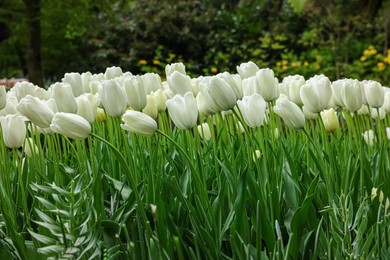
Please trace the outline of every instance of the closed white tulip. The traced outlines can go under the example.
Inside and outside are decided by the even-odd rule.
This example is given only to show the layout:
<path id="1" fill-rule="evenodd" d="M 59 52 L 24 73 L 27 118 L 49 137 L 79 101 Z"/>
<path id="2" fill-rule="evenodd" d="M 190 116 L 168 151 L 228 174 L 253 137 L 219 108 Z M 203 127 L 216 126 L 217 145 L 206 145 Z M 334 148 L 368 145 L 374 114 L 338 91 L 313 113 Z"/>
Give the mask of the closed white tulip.
<path id="1" fill-rule="evenodd" d="M 1 110 L 6 107 L 7 102 L 7 98 L 5 86 L 1 85 L 0 86 L 0 110 Z"/>
<path id="2" fill-rule="evenodd" d="M 258 89 L 257 93 L 261 95 L 266 101 L 271 101 L 275 100 L 279 97 L 280 93 L 279 88 L 279 84 L 278 79 L 274 77 L 274 71 L 268 68 L 264 68 L 266 69 L 260 69 L 260 70 L 256 72 L 256 77 L 258 85 Z"/>
<path id="3" fill-rule="evenodd" d="M 219 110 L 219 108 L 212 98 L 212 96 L 206 91 L 200 91 L 196 97 L 197 107 L 200 113 L 205 116 L 214 114 L 218 112 Z"/>
<path id="4" fill-rule="evenodd" d="M 127 131 L 138 134 L 148 136 L 152 136 L 157 129 L 157 125 L 156 121 L 149 116 L 141 112 L 132 110 L 128 110 L 122 115 L 122 120 L 125 124 L 121 124 L 121 128 Z"/>
<path id="5" fill-rule="evenodd" d="M 306 83 L 301 87 L 300 94 L 303 103 L 307 110 L 313 113 L 317 113 L 327 108 L 331 98 L 332 94 L 331 82 L 326 76 L 322 75 L 317 75 L 306 81 Z"/>
<path id="6" fill-rule="evenodd" d="M 81 75 L 82 74 L 73 72 L 71 73 L 65 73 L 64 75 L 64 79 L 63 77 L 62 82 L 67 83 L 71 86 L 74 97 L 76 97 L 82 94 L 83 92 L 83 84 L 81 76 Z"/>
<path id="7" fill-rule="evenodd" d="M 5 144 L 8 148 L 18 148 L 22 146 L 24 141 L 26 137 L 26 132 L 27 132 L 25 123 L 21 116 L 16 114 L 12 114 L 14 115 L 6 115 L 5 117 L 1 117 L 1 125 L 3 136 L 3 140 Z"/>
<path id="8" fill-rule="evenodd" d="M 284 87 L 287 94 L 286 94 L 289 98 L 289 100 L 300 106 L 304 105 L 300 96 L 300 91 L 301 87 L 305 84 L 305 79 L 303 76 L 299 75 L 291 75 L 291 76 L 284 77 L 281 84 L 283 89 Z"/>
<path id="9" fill-rule="evenodd" d="M 384 90 L 382 86 L 379 82 L 371 80 L 367 80 L 369 81 L 363 81 L 362 84 L 363 94 L 365 98 L 366 104 L 374 108 L 378 108 L 382 106 L 384 102 Z"/>
<path id="10" fill-rule="evenodd" d="M 341 95 L 343 103 L 343 104 L 350 112 L 354 112 L 359 110 L 362 106 L 363 104 L 363 100 L 361 90 L 361 85 L 360 81 L 352 79 L 346 79 L 344 82 L 343 87 L 341 91 Z"/>
<path id="11" fill-rule="evenodd" d="M 16 108 L 18 104 L 17 98 L 9 92 L 7 92 L 6 95 L 6 104 L 4 108 L 0 110 L 0 116 L 4 116 L 8 114 L 14 114 L 18 113 L 17 109 Z"/>
<path id="12" fill-rule="evenodd" d="M 207 141 L 209 141 L 211 138 L 211 133 L 209 125 L 206 121 L 205 123 L 201 123 L 203 124 L 197 126 L 198 132 L 201 138 Z"/>
<path id="13" fill-rule="evenodd" d="M 150 94 L 151 92 L 155 92 L 161 89 L 162 89 L 162 82 L 160 76 L 156 73 L 147 73 L 141 76 L 145 90 L 146 95 L 147 94 Z"/>
<path id="14" fill-rule="evenodd" d="M 255 93 L 250 96 L 245 96 L 242 100 L 238 100 L 237 103 L 245 122 L 249 127 L 254 128 L 258 127 L 262 125 L 265 117 L 266 105 L 266 103 L 262 96 L 256 93 Z"/>
<path id="15" fill-rule="evenodd" d="M 81 116 L 85 119 L 91 124 L 93 123 L 96 117 L 97 113 L 97 109 L 100 102 L 95 95 L 94 95 L 90 93 L 85 93 L 76 98 L 77 108 L 77 114 Z"/>
<path id="16" fill-rule="evenodd" d="M 145 93 L 144 83 L 141 77 L 141 76 L 136 75 L 138 76 L 133 76 L 125 78 L 123 82 L 123 84 L 127 99 L 127 104 L 131 106 L 134 110 L 141 111 L 147 104 L 146 91 Z"/>
<path id="17" fill-rule="evenodd" d="M 367 145 L 372 146 L 374 146 L 374 144 L 376 141 L 376 139 L 374 131 L 370 129 L 371 130 L 366 131 L 362 134 L 364 139 L 367 144 Z"/>
<path id="18" fill-rule="evenodd" d="M 243 98 L 242 81 L 241 77 L 238 75 L 233 75 L 227 72 L 225 72 L 217 74 L 217 77 L 219 77 L 223 79 L 229 85 L 233 91 L 236 97 L 236 99 L 241 99 Z"/>
<path id="19" fill-rule="evenodd" d="M 142 112 L 148 115 L 154 119 L 157 118 L 158 114 L 158 112 L 156 104 L 154 99 L 151 95 L 147 95 L 147 105 L 142 110 Z"/>
<path id="20" fill-rule="evenodd" d="M 81 116 L 71 113 L 59 112 L 54 115 L 50 128 L 53 132 L 58 133 L 67 137 L 73 139 L 79 140 L 87 138 L 91 131 L 91 126 L 89 122 Z"/>
<path id="21" fill-rule="evenodd" d="M 305 123 L 305 118 L 303 113 L 299 107 L 293 102 L 291 101 L 286 97 L 281 97 L 276 100 L 276 105 L 273 109 L 275 113 L 281 117 L 286 125 L 291 128 L 297 130 L 303 128 L 303 127 Z"/>
<path id="22" fill-rule="evenodd" d="M 182 62 L 178 62 L 178 63 L 167 64 L 165 68 L 166 77 L 168 78 L 170 76 L 176 71 L 184 75 L 186 75 L 185 66 Z"/>
<path id="23" fill-rule="evenodd" d="M 152 93 L 152 96 L 158 112 L 161 112 L 166 110 L 166 104 L 167 98 L 164 92 L 160 89 L 155 92 Z"/>
<path id="24" fill-rule="evenodd" d="M 388 140 L 390 140 L 390 127 L 387 127 L 386 130 L 386 135 Z"/>
<path id="25" fill-rule="evenodd" d="M 54 115 L 54 113 L 50 107 L 48 106 L 46 102 L 30 95 L 28 95 L 22 99 L 17 106 L 17 111 L 18 109 L 19 113 L 25 116 L 32 122 L 39 127 L 43 128 L 47 128 L 49 127 Z"/>
<path id="26" fill-rule="evenodd" d="M 254 62 L 250 61 L 249 62 L 243 63 L 236 67 L 237 71 L 239 74 L 243 79 L 248 78 L 254 76 L 255 76 L 257 71 L 260 70 L 259 68 Z"/>
<path id="27" fill-rule="evenodd" d="M 260 91 L 258 89 L 258 82 L 256 76 L 251 76 L 253 77 L 244 78 L 242 81 L 242 85 L 243 95 L 245 96 L 249 96 L 255 93 L 261 94 L 260 93 Z"/>
<path id="28" fill-rule="evenodd" d="M 169 87 L 172 91 L 174 94 L 178 94 L 183 95 L 188 92 L 192 92 L 192 82 L 190 77 L 175 70 L 172 74 L 167 77 L 167 81 L 169 85 Z"/>
<path id="29" fill-rule="evenodd" d="M 343 94 L 342 96 L 343 90 L 344 88 L 348 80 L 349 79 L 341 79 L 334 81 L 331 83 L 332 91 L 332 99 L 334 104 L 338 107 L 345 107 L 345 105 L 343 101 Z"/>
<path id="30" fill-rule="evenodd" d="M 113 67 L 107 67 L 105 72 L 104 74 L 104 78 L 107 80 L 114 79 L 123 75 L 123 72 L 121 68 L 116 66 L 111 66 Z"/>
<path id="31" fill-rule="evenodd" d="M 218 111 L 221 111 L 228 110 L 234 107 L 236 103 L 237 99 L 237 98 L 232 88 L 226 81 L 219 77 L 215 76 L 214 76 L 205 82 L 207 83 L 205 87 L 200 91 L 202 92 L 206 92 L 205 95 L 208 94 L 211 98 L 212 102 L 218 107 Z"/>
<path id="32" fill-rule="evenodd" d="M 102 86 L 99 90 L 99 95 L 103 106 L 105 110 L 110 116 L 115 117 L 121 116 L 125 111 L 127 107 L 127 102 L 125 93 L 123 89 L 114 79 L 110 79 L 103 82 Z"/>
<path id="33" fill-rule="evenodd" d="M 75 98 L 73 94 L 72 87 L 67 83 L 62 83 L 58 82 L 50 86 L 52 96 L 55 101 L 59 112 L 76 113 L 77 109 L 77 106 Z"/>
<path id="34" fill-rule="evenodd" d="M 92 73 L 88 71 L 89 72 L 85 72 L 81 74 L 82 85 L 83 93 L 89 93 L 91 92 L 90 83 L 92 80 Z"/>
<path id="35" fill-rule="evenodd" d="M 167 100 L 166 105 L 171 119 L 176 126 L 181 129 L 185 129 L 192 128 L 196 123 L 198 117 L 198 113 L 197 104 L 195 98 L 191 92 L 187 92 L 184 96 L 179 95 L 175 95 L 172 99 Z"/>
<path id="36" fill-rule="evenodd" d="M 39 149 L 37 145 L 36 145 L 34 141 L 31 137 L 24 139 L 23 148 L 24 152 L 28 157 L 32 157 L 34 154 L 37 155 L 39 154 Z"/>
<path id="37" fill-rule="evenodd" d="M 18 82 L 14 85 L 10 91 L 11 93 L 15 95 L 18 101 L 19 101 L 27 95 L 36 96 L 36 91 L 38 87 L 32 83 L 24 81 L 22 82 Z"/>
<path id="38" fill-rule="evenodd" d="M 325 110 L 320 113 L 325 129 L 328 132 L 332 132 L 336 131 L 339 127 L 339 122 L 336 111 L 332 108 L 328 109 L 330 110 Z"/>

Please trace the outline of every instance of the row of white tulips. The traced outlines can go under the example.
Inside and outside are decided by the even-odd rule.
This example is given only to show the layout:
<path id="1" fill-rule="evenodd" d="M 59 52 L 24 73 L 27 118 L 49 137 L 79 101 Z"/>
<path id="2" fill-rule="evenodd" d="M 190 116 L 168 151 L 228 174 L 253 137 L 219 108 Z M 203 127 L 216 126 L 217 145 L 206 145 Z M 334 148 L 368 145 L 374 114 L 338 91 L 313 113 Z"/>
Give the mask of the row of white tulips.
<path id="1" fill-rule="evenodd" d="M 252 128 L 262 126 L 272 111 L 282 118 L 287 127 L 300 130 L 305 124 L 306 119 L 314 119 L 320 114 L 327 130 L 331 131 L 339 127 L 335 108 L 340 108 L 353 114 L 369 114 L 374 118 L 383 119 L 390 111 L 390 89 L 375 81 L 370 80 L 360 81 L 352 79 L 343 79 L 332 82 L 324 75 L 317 75 L 307 80 L 301 75 L 286 76 L 280 83 L 270 68 L 261 69 L 252 61 L 237 66 L 237 74 L 223 73 L 213 76 L 190 77 L 186 73 L 184 64 L 176 63 L 166 66 L 166 81 L 163 82 L 158 74 L 148 73 L 141 76 L 122 71 L 120 67 L 108 67 L 104 74 L 78 73 L 66 73 L 61 82 L 54 83 L 47 90 L 26 82 L 17 83 L 10 91 L 6 92 L 5 87 L 0 85 L 0 112 L 3 137 L 6 146 L 10 148 L 20 148 L 26 140 L 26 121 L 30 121 L 40 133 L 49 134 L 58 133 L 73 139 L 85 139 L 90 133 L 93 122 L 105 113 L 112 117 L 123 117 L 121 127 L 128 131 L 144 135 L 153 135 L 158 126 L 155 120 L 160 112 L 167 110 L 173 123 L 180 129 L 192 128 L 197 122 L 199 113 L 205 116 L 225 111 L 238 109 L 247 125 Z"/>

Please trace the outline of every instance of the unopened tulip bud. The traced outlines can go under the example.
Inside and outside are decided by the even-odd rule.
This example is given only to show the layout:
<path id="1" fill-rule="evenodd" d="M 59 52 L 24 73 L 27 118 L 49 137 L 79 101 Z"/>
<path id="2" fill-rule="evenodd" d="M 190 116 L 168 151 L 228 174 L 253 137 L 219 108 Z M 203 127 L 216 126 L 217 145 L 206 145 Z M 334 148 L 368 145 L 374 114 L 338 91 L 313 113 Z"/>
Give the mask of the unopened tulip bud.
<path id="1" fill-rule="evenodd" d="M 154 99 L 151 95 L 147 95 L 147 105 L 145 107 L 142 111 L 144 113 L 148 115 L 154 119 L 157 118 L 158 112 L 157 107 L 155 103 Z"/>
<path id="2" fill-rule="evenodd" d="M 281 117 L 287 126 L 293 129 L 297 130 L 304 127 L 305 122 L 305 118 L 303 113 L 299 107 L 293 102 L 292 102 L 286 97 L 281 97 L 276 100 L 276 106 L 274 106 L 274 112 Z"/>
<path id="3" fill-rule="evenodd" d="M 96 96 L 90 93 L 84 93 L 75 99 L 77 104 L 77 114 L 83 117 L 84 118 L 91 124 L 93 123 L 96 117 L 97 113 L 98 106 L 100 102 L 99 101 L 96 97 Z"/>
<path id="4" fill-rule="evenodd" d="M 64 78 L 61 80 L 65 83 L 68 83 L 71 87 L 74 97 L 76 97 L 82 94 L 83 92 L 83 84 L 82 79 L 80 73 L 76 73 L 74 72 L 72 73 L 65 73 Z"/>
<path id="5" fill-rule="evenodd" d="M 202 124 L 197 126 L 198 132 L 201 138 L 207 141 L 209 141 L 211 138 L 211 133 L 210 128 L 208 124 L 209 123 L 202 123 Z"/>
<path id="6" fill-rule="evenodd" d="M 363 137 L 366 143 L 370 146 L 374 146 L 375 140 L 375 134 L 373 130 L 368 130 L 363 133 Z"/>
<path id="7" fill-rule="evenodd" d="M 106 115 L 104 109 L 100 108 L 97 108 L 96 120 L 100 122 L 102 122 L 106 121 Z"/>
<path id="8" fill-rule="evenodd" d="M 39 149 L 37 145 L 35 144 L 33 139 L 29 137 L 30 138 L 26 138 L 23 145 L 24 152 L 28 157 L 32 157 L 34 154 L 37 155 L 39 154 Z"/>
<path id="9" fill-rule="evenodd" d="M 367 80 L 369 81 L 364 81 L 362 82 L 363 86 L 362 87 L 364 96 L 368 106 L 375 108 L 378 108 L 382 106 L 384 102 L 384 90 L 381 84 L 378 82 L 371 80 Z"/>
<path id="10" fill-rule="evenodd" d="M 152 96 L 156 105 L 158 112 L 162 112 L 166 110 L 166 104 L 167 98 L 164 92 L 160 89 L 152 93 Z"/>
<path id="11" fill-rule="evenodd" d="M 104 108 L 107 113 L 108 114 L 113 117 L 117 117 L 122 115 L 126 109 L 127 107 L 127 102 L 124 90 L 123 89 L 114 79 L 112 79 L 103 82 L 102 86 L 99 90 L 99 95 Z"/>
<path id="12" fill-rule="evenodd" d="M 256 72 L 256 77 L 259 91 L 256 91 L 267 101 L 271 101 L 276 100 L 279 96 L 280 93 L 279 88 L 279 84 L 278 80 L 275 76 L 274 78 L 274 71 L 268 68 L 264 68 L 266 69 L 260 69 L 260 70 Z"/>
<path id="13" fill-rule="evenodd" d="M 5 108 L 7 101 L 6 91 L 5 86 L 1 85 L 0 86 L 0 109 L 1 111 L 4 107 Z"/>
<path id="14" fill-rule="evenodd" d="M 62 83 L 58 82 L 50 86 L 52 96 L 56 103 L 59 112 L 76 113 L 77 109 L 77 106 L 75 98 L 73 94 L 72 87 L 67 83 Z"/>
<path id="15" fill-rule="evenodd" d="M 317 113 L 327 108 L 332 95 L 331 81 L 326 76 L 322 75 L 317 75 L 307 80 L 305 84 L 301 87 L 300 94 L 303 103 L 307 110 L 313 113 Z"/>
<path id="16" fill-rule="evenodd" d="M 167 78 L 173 74 L 176 71 L 183 75 L 186 75 L 185 66 L 182 62 L 177 62 L 179 63 L 168 64 L 166 65 L 165 70 L 166 76 Z"/>
<path id="17" fill-rule="evenodd" d="M 52 122 L 50 125 L 50 129 L 55 132 L 65 136 L 69 138 L 76 139 L 83 139 L 87 138 L 91 131 L 91 125 L 87 120 L 80 116 L 75 114 L 69 113 L 59 112 L 54 115 Z"/>
<path id="18" fill-rule="evenodd" d="M 198 110 L 196 100 L 192 93 L 193 92 L 188 92 L 183 96 L 179 95 L 175 95 L 172 99 L 167 100 L 166 104 L 170 117 L 176 126 L 181 129 L 188 129 L 193 127 L 196 123 L 198 116 Z"/>
<path id="19" fill-rule="evenodd" d="M 141 112 L 132 110 L 128 110 L 122 115 L 122 120 L 125 124 L 121 124 L 121 128 L 127 131 L 138 134 L 148 136 L 152 136 L 157 129 L 157 125 L 156 121 L 149 116 Z"/>
<path id="20" fill-rule="evenodd" d="M 254 62 L 250 61 L 246 63 L 241 63 L 240 65 L 236 67 L 237 71 L 242 78 L 248 78 L 254 76 L 255 76 L 257 71 L 260 70 L 259 68 Z"/>
<path id="21" fill-rule="evenodd" d="M 167 81 L 169 85 L 169 87 L 172 91 L 174 94 L 178 94 L 183 95 L 188 92 L 192 92 L 192 82 L 190 77 L 177 71 L 174 71 L 171 75 L 167 76 Z"/>
<path id="22" fill-rule="evenodd" d="M 258 127 L 262 125 L 265 117 L 266 103 L 262 96 L 256 93 L 255 93 L 250 96 L 245 96 L 242 100 L 238 100 L 237 103 L 245 122 L 249 127 L 254 128 Z"/>
<path id="23" fill-rule="evenodd" d="M 36 125 L 42 128 L 46 128 L 49 127 L 52 120 L 54 116 L 54 112 L 52 110 L 46 103 L 46 102 L 41 100 L 36 97 L 35 97 L 28 95 L 22 99 L 17 106 L 17 111 L 18 109 L 19 113 L 25 116 L 32 122 Z"/>
<path id="24" fill-rule="evenodd" d="M 325 129 L 328 132 L 332 132 L 336 131 L 339 127 L 339 122 L 336 111 L 332 108 L 328 109 L 330 110 L 325 110 L 320 113 L 321 114 L 321 118 L 323 122 Z"/>
<path id="25" fill-rule="evenodd" d="M 132 77 L 125 78 L 123 82 L 123 84 L 127 99 L 127 104 L 129 104 L 134 110 L 141 111 L 147 105 L 147 101 L 145 89 L 143 81 L 141 77 L 142 76 L 130 76 Z"/>
<path id="26" fill-rule="evenodd" d="M 119 67 L 114 66 L 106 68 L 106 70 L 104 74 L 105 80 L 114 79 L 123 75 L 123 72 L 121 68 Z"/>
<path id="27" fill-rule="evenodd" d="M 26 137 L 26 132 L 27 132 L 25 123 L 20 115 L 16 114 L 12 114 L 14 115 L 6 115 L 5 117 L 1 117 L 1 125 L 3 136 L 3 140 L 5 144 L 8 148 L 18 148 L 22 146 L 24 141 Z"/>

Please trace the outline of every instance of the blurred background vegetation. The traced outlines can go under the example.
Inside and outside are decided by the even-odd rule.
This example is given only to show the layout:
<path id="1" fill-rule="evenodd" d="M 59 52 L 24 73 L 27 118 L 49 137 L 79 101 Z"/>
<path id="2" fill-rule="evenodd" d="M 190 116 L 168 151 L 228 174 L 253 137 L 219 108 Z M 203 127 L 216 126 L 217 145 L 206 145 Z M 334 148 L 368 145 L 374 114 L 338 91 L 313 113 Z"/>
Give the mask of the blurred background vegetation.
<path id="1" fill-rule="evenodd" d="M 41 86 L 61 80 L 65 72 L 103 72 L 107 66 L 120 66 L 123 70 L 135 73 L 156 72 L 163 76 L 165 64 L 180 61 L 184 62 L 191 76 L 215 74 L 222 71 L 235 72 L 236 65 L 251 60 L 261 67 L 271 67 L 279 77 L 298 73 L 308 77 L 322 72 L 333 80 L 345 77 L 380 80 L 386 86 L 390 79 L 390 52 L 389 48 L 390 32 L 390 0 L 326 0 L 153 0 L 142 1 L 110 0 L 101 1 L 89 0 L 2 0 L 0 4 L 0 78 L 27 77 L 33 82 Z"/>

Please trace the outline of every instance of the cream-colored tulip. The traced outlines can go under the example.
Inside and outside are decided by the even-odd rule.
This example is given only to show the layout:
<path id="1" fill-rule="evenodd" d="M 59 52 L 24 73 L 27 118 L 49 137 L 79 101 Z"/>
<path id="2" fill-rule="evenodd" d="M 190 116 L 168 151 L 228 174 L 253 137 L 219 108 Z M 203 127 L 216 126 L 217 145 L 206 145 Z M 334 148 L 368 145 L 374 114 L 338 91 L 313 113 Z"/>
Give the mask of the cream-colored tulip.
<path id="1" fill-rule="evenodd" d="M 127 104 L 131 106 L 134 110 L 141 111 L 147 104 L 147 99 L 143 80 L 142 80 L 141 76 L 132 76 L 124 79 L 123 84 L 124 90 L 126 94 L 127 100 Z"/>
<path id="2" fill-rule="evenodd" d="M 142 112 L 148 115 L 154 119 L 157 118 L 158 114 L 157 106 L 156 106 L 154 98 L 150 95 L 147 95 L 147 105 L 142 110 Z"/>
<path id="3" fill-rule="evenodd" d="M 331 108 L 328 110 L 321 111 L 321 118 L 323 122 L 325 129 L 328 132 L 332 132 L 336 131 L 339 127 L 339 122 L 338 117 L 336 111 L 332 108 Z"/>
<path id="4" fill-rule="evenodd" d="M 307 80 L 305 84 L 301 87 L 300 94 L 303 103 L 307 110 L 313 113 L 318 113 L 323 110 L 327 108 L 331 98 L 332 94 L 331 82 L 326 76 L 322 75 L 317 75 Z"/>
<path id="5" fill-rule="evenodd" d="M 267 105 L 263 97 L 256 93 L 255 93 L 250 96 L 245 96 L 242 100 L 238 100 L 237 103 L 245 122 L 249 127 L 254 128 L 261 126 L 263 124 L 265 116 L 266 106 Z"/>
<path id="6" fill-rule="evenodd" d="M 67 83 L 62 83 L 58 82 L 50 86 L 51 92 L 53 97 L 55 101 L 59 112 L 76 113 L 77 109 L 77 105 L 76 102 L 74 94 L 73 96 L 72 86 Z"/>
<path id="7" fill-rule="evenodd" d="M 75 99 L 77 104 L 77 110 L 76 114 L 80 115 L 81 116 L 85 119 L 91 124 L 93 123 L 96 117 L 97 113 L 98 106 L 100 102 L 95 95 L 94 95 L 90 93 L 84 93 Z"/>
<path id="8" fill-rule="evenodd" d="M 115 80 L 115 79 L 111 79 L 103 82 L 102 86 L 99 90 L 99 95 L 103 106 L 105 110 L 110 116 L 115 117 L 121 116 L 125 111 L 127 107 L 127 102 L 125 92 L 121 86 Z"/>
<path id="9" fill-rule="evenodd" d="M 83 84 L 81 76 L 81 75 L 82 74 L 73 72 L 71 73 L 65 73 L 64 77 L 62 80 L 62 82 L 70 84 L 74 97 L 76 97 L 82 94 L 83 92 Z"/>
<path id="10" fill-rule="evenodd" d="M 248 78 L 254 76 L 255 76 L 257 71 L 260 70 L 259 68 L 254 62 L 250 61 L 249 62 L 243 63 L 236 67 L 236 69 L 240 76 L 244 79 L 244 78 Z"/>
<path id="11" fill-rule="evenodd" d="M 207 141 L 209 141 L 211 138 L 211 133 L 209 124 L 206 121 L 205 123 L 201 123 L 203 124 L 197 126 L 198 132 L 201 138 Z"/>

